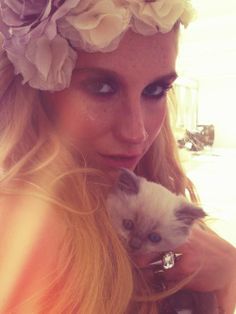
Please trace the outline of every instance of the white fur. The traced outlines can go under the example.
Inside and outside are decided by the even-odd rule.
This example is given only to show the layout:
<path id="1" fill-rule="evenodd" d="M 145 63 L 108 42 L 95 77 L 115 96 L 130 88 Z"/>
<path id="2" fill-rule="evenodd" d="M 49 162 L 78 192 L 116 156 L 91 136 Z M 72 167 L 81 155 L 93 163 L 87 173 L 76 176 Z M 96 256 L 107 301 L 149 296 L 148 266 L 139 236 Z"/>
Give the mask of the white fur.
<path id="1" fill-rule="evenodd" d="M 177 210 L 187 205 L 191 206 L 183 196 L 178 196 L 168 190 L 159 184 L 150 182 L 143 178 L 137 177 L 139 181 L 139 192 L 136 194 L 128 194 L 118 189 L 115 193 L 110 194 L 107 201 L 107 209 L 111 219 L 112 223 L 117 230 L 122 239 L 128 242 L 133 233 L 137 231 L 130 231 L 125 229 L 122 224 L 122 219 L 130 219 L 136 222 L 136 226 L 142 234 L 143 240 L 142 248 L 138 250 L 134 254 L 144 254 L 154 252 L 160 252 L 174 249 L 175 248 L 187 240 L 188 236 L 187 228 L 191 226 L 186 227 L 185 223 L 177 218 L 175 214 Z M 158 243 L 154 243 L 145 238 L 147 234 L 155 230 L 161 236 L 162 240 Z"/>

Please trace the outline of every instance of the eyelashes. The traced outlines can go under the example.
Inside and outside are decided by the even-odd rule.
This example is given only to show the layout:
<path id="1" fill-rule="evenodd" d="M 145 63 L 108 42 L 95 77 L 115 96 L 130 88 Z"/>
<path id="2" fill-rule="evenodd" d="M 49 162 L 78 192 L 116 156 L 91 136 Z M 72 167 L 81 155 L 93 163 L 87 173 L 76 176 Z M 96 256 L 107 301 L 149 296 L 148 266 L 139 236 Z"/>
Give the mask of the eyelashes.
<path id="1" fill-rule="evenodd" d="M 162 96 L 166 95 L 167 91 L 172 88 L 172 85 L 170 84 L 165 84 L 161 85 L 157 83 L 152 83 L 145 88 L 142 93 L 142 96 L 145 96 L 149 98 L 157 98 L 157 99 L 162 97 Z"/>
<path id="2" fill-rule="evenodd" d="M 95 95 L 99 96 L 103 96 L 112 95 L 116 93 L 117 89 L 114 82 L 113 82 L 109 80 L 90 79 L 88 80 L 82 81 L 81 85 L 84 90 L 89 93 Z"/>
<path id="3" fill-rule="evenodd" d="M 119 92 L 121 88 L 120 84 L 112 79 L 99 79 L 95 78 L 97 79 L 90 79 L 82 81 L 81 84 L 80 84 L 84 91 L 94 96 L 101 97 L 110 97 L 114 95 Z M 148 99 L 159 99 L 166 95 L 167 91 L 172 88 L 172 84 L 165 82 L 159 83 L 161 82 L 154 82 L 145 87 L 141 93 L 141 96 Z"/>

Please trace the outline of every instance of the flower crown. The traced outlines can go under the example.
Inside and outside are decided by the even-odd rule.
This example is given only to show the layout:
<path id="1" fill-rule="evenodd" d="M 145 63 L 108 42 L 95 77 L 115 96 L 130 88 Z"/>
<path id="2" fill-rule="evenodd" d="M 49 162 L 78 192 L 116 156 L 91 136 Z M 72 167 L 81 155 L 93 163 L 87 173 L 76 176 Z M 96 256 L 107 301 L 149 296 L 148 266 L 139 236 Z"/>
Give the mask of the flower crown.
<path id="1" fill-rule="evenodd" d="M 186 27 L 194 15 L 194 11 L 188 0 L 61 0 L 0 0 L 0 31 L 4 37 L 3 47 L 15 69 L 15 74 L 23 75 L 23 83 L 27 83 L 34 88 L 53 91 L 61 90 L 69 86 L 72 72 L 75 66 L 77 58 L 77 51 L 81 49 L 90 52 L 107 52 L 116 49 L 121 38 L 129 28 L 143 35 L 152 35 L 159 31 L 163 33 L 168 32 L 173 28 L 174 24 L 178 21 Z"/>

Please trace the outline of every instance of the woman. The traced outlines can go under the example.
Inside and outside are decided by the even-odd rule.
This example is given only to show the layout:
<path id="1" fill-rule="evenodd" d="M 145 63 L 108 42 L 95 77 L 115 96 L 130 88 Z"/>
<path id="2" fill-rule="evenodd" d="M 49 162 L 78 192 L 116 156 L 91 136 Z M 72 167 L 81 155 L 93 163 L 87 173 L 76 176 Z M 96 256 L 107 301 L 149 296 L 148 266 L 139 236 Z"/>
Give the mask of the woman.
<path id="1" fill-rule="evenodd" d="M 35 2 L 7 1 L 1 3 L 1 29 L 4 39 L 0 62 L 1 132 L 1 226 L 0 253 L 1 294 L 0 309 L 1 313 L 158 313 L 157 302 L 142 302 L 135 304 L 134 295 L 153 293 L 142 288 L 149 284 L 136 285 L 138 277 L 107 216 L 104 204 L 108 188 L 115 178 L 120 167 L 125 167 L 165 186 L 176 193 L 189 194 L 193 201 L 198 201 L 193 187 L 180 166 L 174 138 L 170 126 L 167 103 L 167 93 L 177 76 L 175 69 L 180 24 L 188 25 L 193 13 L 190 4 L 184 0 L 140 1 L 76 0 Z M 183 255 L 174 268 L 164 273 L 167 280 L 181 280 L 189 276 L 201 265 L 201 269 L 187 286 L 200 291 L 216 291 L 221 308 L 228 314 L 232 313 L 235 301 L 235 270 L 236 252 L 232 246 L 207 230 L 196 228 L 188 245 L 178 248 Z"/>

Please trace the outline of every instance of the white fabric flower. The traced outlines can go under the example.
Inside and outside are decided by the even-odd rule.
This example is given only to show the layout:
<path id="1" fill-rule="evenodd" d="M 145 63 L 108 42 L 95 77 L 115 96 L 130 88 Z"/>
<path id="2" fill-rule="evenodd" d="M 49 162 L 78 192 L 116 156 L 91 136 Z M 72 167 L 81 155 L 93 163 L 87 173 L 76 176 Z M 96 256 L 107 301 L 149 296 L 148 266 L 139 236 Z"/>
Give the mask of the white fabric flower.
<path id="1" fill-rule="evenodd" d="M 132 26 L 133 30 L 144 35 L 150 35 L 154 34 L 158 31 L 165 33 L 170 31 L 173 27 L 175 23 L 183 17 L 184 19 L 184 24 L 188 24 L 189 21 L 192 15 L 191 7 L 187 0 L 158 0 L 154 1 L 134 0 L 125 0 L 133 16 Z M 187 11 L 186 13 L 186 9 L 191 10 L 191 14 Z"/>
<path id="2" fill-rule="evenodd" d="M 77 7 L 70 12 L 64 20 L 59 23 L 59 27 L 60 33 L 68 39 L 69 39 L 73 46 L 90 52 L 95 51 L 109 51 L 115 49 L 118 43 L 118 40 L 124 31 L 127 30 L 131 16 L 130 12 L 123 6 L 119 6 L 110 0 L 81 0 Z"/>
<path id="3" fill-rule="evenodd" d="M 61 37 L 58 32 L 57 25 L 58 20 L 62 18 L 81 1 L 79 0 L 68 0 L 64 1 L 52 0 L 44 0 L 35 2 L 31 0 L 26 1 L 18 0 L 0 0 L 0 31 L 4 36 L 4 40 L 3 47 L 6 51 L 9 59 L 13 64 L 15 69 L 15 73 L 23 75 L 23 83 L 27 83 L 32 87 L 44 90 L 60 90 L 69 86 L 72 72 L 77 60 L 77 53 L 71 47 L 66 39 Z"/>
<path id="4" fill-rule="evenodd" d="M 187 27 L 191 20 L 192 22 L 196 17 L 197 16 L 196 12 L 191 4 L 189 0 L 186 0 L 185 3 L 185 9 L 183 13 L 180 18 L 180 22 L 185 26 L 183 27 Z"/>

